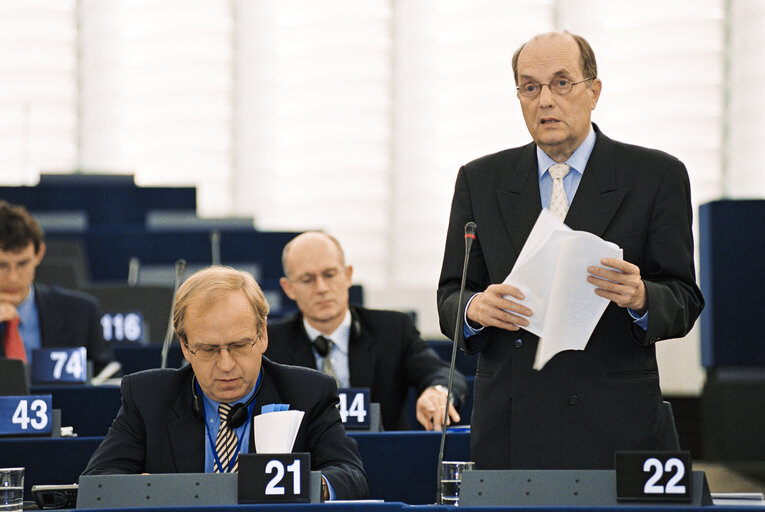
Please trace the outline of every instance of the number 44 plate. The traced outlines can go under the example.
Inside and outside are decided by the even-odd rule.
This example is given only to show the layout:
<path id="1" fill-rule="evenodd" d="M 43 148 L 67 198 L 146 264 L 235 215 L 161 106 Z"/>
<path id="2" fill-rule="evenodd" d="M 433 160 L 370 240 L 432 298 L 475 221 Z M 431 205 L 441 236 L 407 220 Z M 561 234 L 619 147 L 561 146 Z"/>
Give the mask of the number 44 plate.
<path id="1" fill-rule="evenodd" d="M 686 451 L 676 452 L 660 451 L 656 452 L 642 451 L 625 451 L 616 453 L 615 458 L 617 500 L 650 501 L 670 501 L 675 502 L 692 500 L 691 477 L 692 470 L 690 452 Z"/>

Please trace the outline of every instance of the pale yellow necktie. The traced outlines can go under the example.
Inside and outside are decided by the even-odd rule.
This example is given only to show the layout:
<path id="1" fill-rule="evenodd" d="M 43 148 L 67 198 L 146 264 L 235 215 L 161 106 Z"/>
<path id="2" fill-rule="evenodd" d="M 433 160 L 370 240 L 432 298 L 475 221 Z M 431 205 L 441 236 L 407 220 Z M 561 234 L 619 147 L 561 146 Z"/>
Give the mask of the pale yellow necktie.
<path id="1" fill-rule="evenodd" d="M 562 221 L 565 219 L 569 206 L 568 200 L 566 196 L 563 184 L 563 178 L 570 172 L 570 167 L 564 163 L 559 163 L 551 166 L 548 171 L 553 179 L 553 185 L 549 209 L 552 214 Z"/>

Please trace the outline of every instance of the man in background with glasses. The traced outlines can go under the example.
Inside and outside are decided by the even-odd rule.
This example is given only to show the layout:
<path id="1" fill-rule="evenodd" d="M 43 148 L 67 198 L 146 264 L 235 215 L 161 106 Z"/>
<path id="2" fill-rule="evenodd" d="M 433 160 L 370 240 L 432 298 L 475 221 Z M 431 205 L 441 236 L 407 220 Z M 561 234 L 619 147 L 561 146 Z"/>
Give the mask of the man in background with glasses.
<path id="1" fill-rule="evenodd" d="M 309 231 L 296 236 L 284 248 L 282 258 L 284 276 L 279 281 L 286 295 L 296 303 L 300 311 L 283 321 L 269 325 L 270 345 L 267 354 L 273 361 L 319 369 L 336 377 L 340 387 L 370 388 L 370 400 L 380 404 L 384 430 L 405 430 L 412 427 L 407 422 L 406 405 L 410 387 L 417 391 L 416 418 L 425 430 L 441 430 L 446 412 L 446 388 L 448 384 L 449 366 L 420 336 L 411 317 L 403 312 L 369 309 L 349 304 L 349 291 L 352 281 L 353 267 L 346 264 L 344 252 L 338 240 L 323 232 Z M 461 421 L 457 410 L 466 400 L 467 384 L 463 375 L 455 371 L 453 382 L 453 403 L 449 408 L 449 422 L 454 423 Z"/>
<path id="2" fill-rule="evenodd" d="M 666 153 L 610 140 L 590 119 L 602 89 L 593 50 L 584 38 L 565 32 L 540 34 L 521 46 L 513 56 L 512 66 L 522 113 L 534 143 L 482 157 L 461 167 L 457 178 L 438 293 L 438 305 L 442 331 L 452 339 L 457 314 L 465 319 L 463 351 L 480 353 L 474 389 L 474 406 L 471 423 L 471 456 L 479 469 L 524 468 L 613 468 L 615 450 L 679 449 L 670 407 L 662 401 L 654 344 L 660 340 L 685 336 L 705 304 L 695 281 L 689 177 L 683 163 Z M 504 283 L 543 207 L 573 229 L 590 232 L 623 248 L 623 259 L 603 259 L 580 279 L 591 284 L 594 293 L 611 301 L 583 351 L 561 351 L 539 371 L 532 369 L 539 338 L 524 330 L 533 312 L 519 289 Z M 466 283 L 467 305 L 458 313 L 458 298 L 464 255 L 463 228 L 469 220 L 478 224 L 478 237 L 472 248 Z"/>
<path id="3" fill-rule="evenodd" d="M 83 474 L 236 472 L 238 453 L 255 452 L 252 417 L 277 407 L 305 411 L 292 452 L 311 452 L 311 470 L 321 471 L 325 499 L 359 499 L 368 496 L 368 484 L 355 441 L 347 437 L 336 405 L 338 401 L 336 384 L 331 378 L 316 371 L 273 363 L 262 356 L 268 345 L 266 325 L 268 305 L 260 288 L 250 274 L 225 267 L 214 266 L 198 272 L 187 279 L 178 290 L 173 313 L 173 323 L 185 358 L 190 364 L 180 369 L 153 369 L 129 375 L 122 380 L 122 406 L 106 437 L 93 455 Z"/>

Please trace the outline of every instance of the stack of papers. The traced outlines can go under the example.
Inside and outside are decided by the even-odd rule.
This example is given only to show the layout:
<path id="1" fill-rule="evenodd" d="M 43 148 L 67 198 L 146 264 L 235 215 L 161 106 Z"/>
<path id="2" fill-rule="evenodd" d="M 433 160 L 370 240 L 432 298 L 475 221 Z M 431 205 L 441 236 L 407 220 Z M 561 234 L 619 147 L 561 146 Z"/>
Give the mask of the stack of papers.
<path id="1" fill-rule="evenodd" d="M 513 268 L 504 282 L 520 289 L 526 298 L 521 302 L 533 311 L 529 325 L 524 329 L 540 337 L 533 369 L 539 370 L 558 353 L 565 350 L 583 350 L 595 327 L 610 301 L 595 294 L 595 286 L 587 282 L 587 266 L 602 266 L 599 261 L 605 257 L 622 259 L 623 252 L 617 245 L 606 241 L 591 233 L 572 230 L 544 208 L 538 218 Z M 507 299 L 515 301 L 513 297 L 507 295 Z"/>
<path id="2" fill-rule="evenodd" d="M 289 410 L 281 411 L 271 412 L 255 416 L 253 421 L 254 435 L 257 453 L 291 453 L 304 413 L 303 411 Z"/>

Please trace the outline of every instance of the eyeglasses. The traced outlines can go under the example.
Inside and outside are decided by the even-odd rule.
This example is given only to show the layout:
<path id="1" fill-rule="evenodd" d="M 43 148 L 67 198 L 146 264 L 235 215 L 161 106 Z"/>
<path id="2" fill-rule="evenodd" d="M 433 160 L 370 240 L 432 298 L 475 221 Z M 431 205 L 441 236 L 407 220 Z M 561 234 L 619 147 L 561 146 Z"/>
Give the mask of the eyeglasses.
<path id="1" fill-rule="evenodd" d="M 186 342 L 186 347 L 194 356 L 203 361 L 210 361 L 218 358 L 224 349 L 228 351 L 230 356 L 235 358 L 247 356 L 257 342 L 257 338 L 255 341 L 249 341 L 237 342 L 220 345 L 200 345 L 193 349 Z"/>
<path id="2" fill-rule="evenodd" d="M 324 270 L 318 274 L 303 274 L 293 281 L 307 287 L 313 287 L 318 281 L 319 277 L 326 282 L 331 282 L 341 276 L 342 269 L 337 267 Z"/>
<path id="3" fill-rule="evenodd" d="M 547 85 L 551 92 L 561 95 L 565 95 L 571 92 L 574 86 L 578 84 L 594 80 L 594 77 L 590 77 L 578 82 L 571 82 L 570 80 L 563 78 L 557 79 L 549 83 L 529 82 L 524 83 L 516 89 L 520 95 L 526 98 L 535 98 L 540 94 L 543 86 Z"/>

